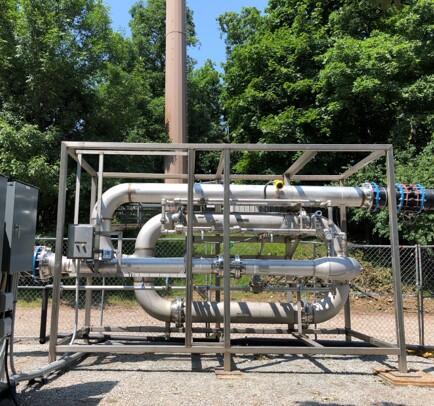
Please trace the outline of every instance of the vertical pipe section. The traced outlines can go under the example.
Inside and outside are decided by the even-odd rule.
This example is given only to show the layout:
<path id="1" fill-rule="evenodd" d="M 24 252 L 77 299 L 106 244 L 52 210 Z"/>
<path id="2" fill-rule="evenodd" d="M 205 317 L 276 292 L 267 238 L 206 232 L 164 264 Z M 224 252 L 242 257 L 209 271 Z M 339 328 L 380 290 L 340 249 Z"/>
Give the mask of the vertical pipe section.
<path id="1" fill-rule="evenodd" d="M 394 290 L 396 327 L 398 347 L 400 351 L 398 357 L 399 369 L 401 373 L 407 373 L 407 363 L 403 309 L 403 305 L 401 285 L 401 274 L 400 259 L 399 242 L 398 225 L 397 208 L 395 184 L 395 173 L 393 149 L 391 148 L 386 151 L 387 170 L 388 198 L 389 223 L 391 248 Z"/>
<path id="2" fill-rule="evenodd" d="M 187 67 L 186 58 L 186 0 L 166 0 L 166 65 L 165 88 L 165 115 L 166 131 L 172 143 L 187 143 L 187 122 L 186 71 Z M 184 174 L 186 168 L 184 156 L 175 155 L 167 157 L 165 163 L 166 174 Z M 178 183 L 176 179 L 166 180 L 166 183 Z"/>
<path id="3" fill-rule="evenodd" d="M 231 153 L 230 149 L 224 149 L 224 207 L 223 236 L 224 258 L 224 345 L 225 349 L 224 358 L 224 371 L 229 372 L 232 370 L 232 357 L 229 351 L 231 347 L 231 342 L 230 331 L 231 327 L 230 312 L 230 303 L 231 301 L 230 292 L 231 277 L 230 272 L 230 195 Z"/>
<path id="4" fill-rule="evenodd" d="M 186 311 L 185 326 L 186 330 L 185 341 L 185 346 L 189 348 L 193 345 L 192 328 L 192 324 L 193 280 L 193 234 L 194 212 L 194 208 L 193 199 L 194 195 L 195 167 L 195 150 L 189 149 L 188 152 L 188 192 L 187 215 L 188 220 L 187 227 L 186 273 Z"/>
<path id="5" fill-rule="evenodd" d="M 62 142 L 61 147 L 60 167 L 59 182 L 58 201 L 57 222 L 56 237 L 55 254 L 55 263 L 53 279 L 53 290 L 51 319 L 50 330 L 49 357 L 49 362 L 53 362 L 56 361 L 56 351 L 58 330 L 58 326 L 60 303 L 60 289 L 62 265 L 64 228 L 66 204 L 66 193 L 67 171 L 68 162 L 67 149 L 66 145 Z"/>

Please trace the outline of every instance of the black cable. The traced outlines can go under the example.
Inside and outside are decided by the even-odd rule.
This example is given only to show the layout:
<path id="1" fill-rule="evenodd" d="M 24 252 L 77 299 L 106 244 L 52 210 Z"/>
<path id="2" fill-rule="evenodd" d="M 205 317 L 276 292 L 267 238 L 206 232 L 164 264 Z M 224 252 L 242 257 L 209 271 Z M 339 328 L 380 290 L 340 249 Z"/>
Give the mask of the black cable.
<path id="1" fill-rule="evenodd" d="M 356 290 L 361 293 L 365 296 L 375 300 L 378 300 L 378 298 L 368 292 L 365 291 L 361 289 L 361 288 L 354 284 L 350 285 Z"/>
<path id="2" fill-rule="evenodd" d="M 10 380 L 8 368 L 8 353 L 9 341 L 7 338 L 6 342 L 5 353 L 5 371 L 8 387 L 9 392 L 11 396 L 13 402 L 15 406 L 19 406 L 18 402 L 12 389 L 12 386 Z"/>
<path id="3" fill-rule="evenodd" d="M 267 197 L 267 193 L 266 191 L 268 186 L 272 184 L 274 182 L 272 181 L 268 181 L 264 186 L 264 199 L 268 198 Z"/>

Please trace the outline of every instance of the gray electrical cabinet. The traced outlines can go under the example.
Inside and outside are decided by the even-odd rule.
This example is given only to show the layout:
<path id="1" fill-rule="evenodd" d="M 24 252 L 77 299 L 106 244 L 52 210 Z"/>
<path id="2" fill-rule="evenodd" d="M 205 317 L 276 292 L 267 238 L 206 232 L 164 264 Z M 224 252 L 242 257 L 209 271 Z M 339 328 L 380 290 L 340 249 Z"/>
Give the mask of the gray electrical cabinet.
<path id="1" fill-rule="evenodd" d="M 91 225 L 69 225 L 68 232 L 68 242 L 67 257 L 71 259 L 92 259 L 94 252 L 94 227 Z"/>
<path id="2" fill-rule="evenodd" d="M 1 271 L 2 257 L 3 248 L 4 228 L 4 223 L 5 207 L 6 203 L 7 183 L 7 179 L 4 177 L 0 175 L 0 269 Z"/>
<path id="3" fill-rule="evenodd" d="M 7 255 L 8 260 L 3 266 L 6 273 L 32 272 L 32 256 L 36 230 L 38 195 L 38 189 L 32 186 L 19 182 L 9 182 L 7 185 L 5 217 L 5 227 L 6 231 L 5 235 L 6 241 L 5 247 L 8 251 Z"/>

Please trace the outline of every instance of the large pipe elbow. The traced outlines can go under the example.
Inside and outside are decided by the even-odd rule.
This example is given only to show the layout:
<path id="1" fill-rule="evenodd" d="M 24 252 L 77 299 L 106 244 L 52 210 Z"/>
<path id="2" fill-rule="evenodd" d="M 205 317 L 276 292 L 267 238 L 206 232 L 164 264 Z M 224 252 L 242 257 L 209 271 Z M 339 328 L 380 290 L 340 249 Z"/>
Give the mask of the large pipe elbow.
<path id="1" fill-rule="evenodd" d="M 243 324 L 297 324 L 298 308 L 296 304 L 275 302 L 270 303 L 260 302 L 240 302 L 230 301 L 230 314 L 231 322 Z M 157 319 L 165 322 L 184 323 L 185 306 L 182 300 L 172 300 L 161 297 L 156 291 L 148 290 L 135 290 L 136 297 L 140 305 L 148 314 Z M 321 323 L 334 317 L 340 312 L 348 298 L 350 288 L 348 284 L 337 285 L 334 292 L 329 292 L 326 297 L 312 304 L 305 304 L 301 310 L 303 319 L 306 324 Z M 195 301 L 192 304 L 192 322 L 197 323 L 223 323 L 224 307 L 223 302 Z M 136 282 L 136 286 L 150 285 L 145 281 Z"/>
<path id="2" fill-rule="evenodd" d="M 154 290 L 135 290 L 135 296 L 138 302 L 143 309 L 152 317 L 158 320 L 166 322 L 178 322 L 178 318 L 172 310 L 177 310 L 176 305 L 176 301 L 172 301 L 161 296 Z M 146 279 L 141 280 L 135 280 L 135 287 L 140 287 L 151 286 L 152 282 Z"/>

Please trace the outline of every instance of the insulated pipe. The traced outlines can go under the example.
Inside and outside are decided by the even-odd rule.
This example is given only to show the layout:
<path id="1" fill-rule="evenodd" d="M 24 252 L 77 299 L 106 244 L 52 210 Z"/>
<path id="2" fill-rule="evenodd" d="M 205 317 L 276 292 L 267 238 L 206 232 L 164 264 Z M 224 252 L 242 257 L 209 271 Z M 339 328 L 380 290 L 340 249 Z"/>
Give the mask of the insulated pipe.
<path id="1" fill-rule="evenodd" d="M 294 324 L 297 319 L 297 306 L 289 303 L 263 303 L 241 302 L 231 302 L 231 321 L 238 323 L 271 323 Z M 179 300 L 172 301 L 162 298 L 156 291 L 148 290 L 144 291 L 135 291 L 136 298 L 144 310 L 157 319 L 167 322 L 183 323 L 183 303 Z M 309 323 L 320 323 L 334 317 L 343 307 L 348 297 L 349 291 L 349 284 L 336 285 L 336 292 L 330 292 L 327 297 L 313 304 L 304 305 L 304 314 L 309 316 Z M 193 322 L 222 322 L 223 304 L 214 302 L 193 302 L 192 309 L 192 316 Z M 153 255 L 153 250 L 161 232 L 161 225 L 153 218 L 143 227 L 136 242 L 136 246 L 142 254 Z M 151 286 L 152 284 L 148 278 L 134 282 L 138 286 Z"/>

